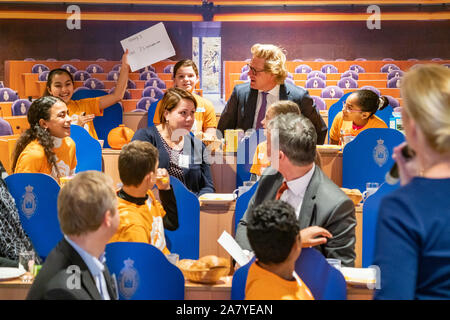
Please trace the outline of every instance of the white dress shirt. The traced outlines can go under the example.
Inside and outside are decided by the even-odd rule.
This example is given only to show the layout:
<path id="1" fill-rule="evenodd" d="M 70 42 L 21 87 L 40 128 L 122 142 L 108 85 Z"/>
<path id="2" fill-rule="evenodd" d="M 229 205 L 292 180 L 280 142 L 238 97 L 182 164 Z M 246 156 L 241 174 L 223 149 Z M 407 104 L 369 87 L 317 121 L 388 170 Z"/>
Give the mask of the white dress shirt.
<path id="1" fill-rule="evenodd" d="M 67 241 L 77 252 L 83 260 L 87 266 L 91 274 L 95 280 L 97 289 L 104 300 L 111 300 L 108 292 L 105 279 L 103 273 L 105 269 L 104 263 L 106 261 L 104 253 L 100 256 L 100 260 L 95 257 L 91 255 L 66 236 L 64 236 Z"/>
<path id="2" fill-rule="evenodd" d="M 299 216 L 305 192 L 309 184 L 314 172 L 315 168 L 315 164 L 313 164 L 312 168 L 303 176 L 293 180 L 287 182 L 288 189 L 283 192 L 280 199 L 288 203 L 294 207 L 297 220 Z M 285 181 L 285 179 L 282 180 Z"/>
<path id="3" fill-rule="evenodd" d="M 279 95 L 280 85 L 277 85 L 269 91 L 267 91 L 267 95 L 266 100 L 267 101 L 266 108 L 266 112 L 269 107 L 269 106 L 275 102 L 279 101 Z M 256 106 L 255 114 L 252 128 L 256 128 L 256 123 L 261 105 L 262 103 L 262 97 L 261 92 L 264 92 L 260 90 L 258 92 L 258 96 Z"/>

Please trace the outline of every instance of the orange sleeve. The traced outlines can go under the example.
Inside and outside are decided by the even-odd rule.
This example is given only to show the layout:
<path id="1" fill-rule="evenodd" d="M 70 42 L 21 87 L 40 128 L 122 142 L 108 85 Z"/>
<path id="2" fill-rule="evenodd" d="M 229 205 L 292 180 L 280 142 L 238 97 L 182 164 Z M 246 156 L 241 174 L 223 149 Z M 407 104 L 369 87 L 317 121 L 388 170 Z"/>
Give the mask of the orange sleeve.
<path id="1" fill-rule="evenodd" d="M 30 142 L 30 144 L 23 150 L 18 159 L 15 168 L 14 173 L 43 173 L 50 174 L 51 172 L 50 168 L 48 164 L 47 159 L 43 150 L 43 148 L 41 152 L 34 144 L 34 142 Z"/>
<path id="2" fill-rule="evenodd" d="M 330 140 L 340 141 L 340 131 L 342 124 L 342 111 L 335 116 L 329 134 Z"/>
<path id="3" fill-rule="evenodd" d="M 160 124 L 159 114 L 159 110 L 161 105 L 162 98 L 157 104 L 157 106 L 156 106 L 154 115 L 153 120 L 154 125 Z"/>
<path id="4" fill-rule="evenodd" d="M 150 231 L 146 230 L 144 226 L 133 223 L 126 226 L 121 226 L 121 229 L 111 238 L 110 242 L 141 242 L 151 244 Z"/>
<path id="5" fill-rule="evenodd" d="M 215 128 L 217 127 L 217 123 L 216 118 L 215 109 L 211 102 L 209 100 L 203 99 L 204 101 L 204 106 L 205 110 L 203 118 L 203 131 L 206 131 L 206 129 L 211 128 Z"/>

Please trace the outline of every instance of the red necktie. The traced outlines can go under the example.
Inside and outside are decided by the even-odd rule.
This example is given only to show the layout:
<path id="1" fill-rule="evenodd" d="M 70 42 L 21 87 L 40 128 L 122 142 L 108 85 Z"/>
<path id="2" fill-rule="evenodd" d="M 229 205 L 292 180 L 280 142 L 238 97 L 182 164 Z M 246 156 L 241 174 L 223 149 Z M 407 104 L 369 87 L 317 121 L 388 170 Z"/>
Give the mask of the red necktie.
<path id="1" fill-rule="evenodd" d="M 288 189 L 288 187 L 286 181 L 284 181 L 280 187 L 277 192 L 276 197 L 276 198 L 274 199 L 279 200 L 284 191 Z"/>

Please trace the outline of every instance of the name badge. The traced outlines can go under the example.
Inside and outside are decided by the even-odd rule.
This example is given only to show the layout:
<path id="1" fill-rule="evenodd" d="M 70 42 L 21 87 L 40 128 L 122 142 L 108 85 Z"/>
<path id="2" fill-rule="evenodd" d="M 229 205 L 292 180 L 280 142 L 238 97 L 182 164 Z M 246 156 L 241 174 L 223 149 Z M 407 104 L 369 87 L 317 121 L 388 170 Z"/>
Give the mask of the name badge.
<path id="1" fill-rule="evenodd" d="M 206 111 L 204 107 L 198 107 L 196 110 L 196 112 L 205 112 Z"/>
<path id="2" fill-rule="evenodd" d="M 178 163 L 179 167 L 184 168 L 189 168 L 189 155 L 180 154 L 179 156 L 179 160 Z"/>

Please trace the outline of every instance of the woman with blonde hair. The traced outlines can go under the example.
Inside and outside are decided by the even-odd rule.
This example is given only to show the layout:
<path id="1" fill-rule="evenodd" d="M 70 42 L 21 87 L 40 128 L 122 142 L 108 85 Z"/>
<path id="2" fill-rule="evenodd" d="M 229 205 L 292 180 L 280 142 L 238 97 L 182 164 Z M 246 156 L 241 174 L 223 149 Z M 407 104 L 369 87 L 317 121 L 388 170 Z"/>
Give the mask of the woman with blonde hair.
<path id="1" fill-rule="evenodd" d="M 402 111 L 402 119 L 407 142 L 395 148 L 393 156 L 398 166 L 402 187 L 385 197 L 381 202 L 377 228 L 374 264 L 380 268 L 381 288 L 375 292 L 375 299 L 450 299 L 450 145 L 450 69 L 437 65 L 422 65 L 408 71 L 402 80 L 401 92 L 404 104 Z M 410 159 L 405 159 L 402 152 L 406 144 L 416 154 Z"/>

